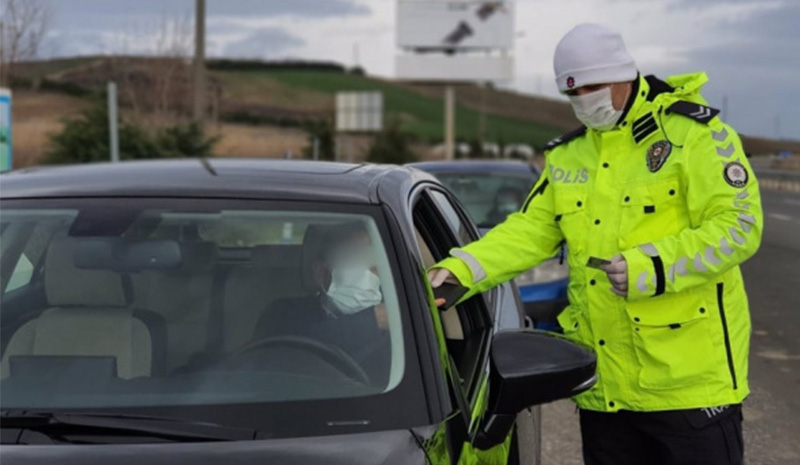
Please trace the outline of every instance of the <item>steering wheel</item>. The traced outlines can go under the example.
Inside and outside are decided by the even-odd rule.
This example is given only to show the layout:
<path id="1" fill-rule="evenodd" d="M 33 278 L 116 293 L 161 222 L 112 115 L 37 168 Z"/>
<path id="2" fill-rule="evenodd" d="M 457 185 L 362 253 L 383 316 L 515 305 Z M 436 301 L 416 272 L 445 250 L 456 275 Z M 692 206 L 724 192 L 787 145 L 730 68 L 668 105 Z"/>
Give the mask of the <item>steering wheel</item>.
<path id="1" fill-rule="evenodd" d="M 371 380 L 361 366 L 349 355 L 337 347 L 322 343 L 316 340 L 299 336 L 274 336 L 252 341 L 238 348 L 229 355 L 234 357 L 269 348 L 282 347 L 296 349 L 310 353 L 331 365 L 340 372 L 350 378 L 363 384 L 370 384 Z"/>

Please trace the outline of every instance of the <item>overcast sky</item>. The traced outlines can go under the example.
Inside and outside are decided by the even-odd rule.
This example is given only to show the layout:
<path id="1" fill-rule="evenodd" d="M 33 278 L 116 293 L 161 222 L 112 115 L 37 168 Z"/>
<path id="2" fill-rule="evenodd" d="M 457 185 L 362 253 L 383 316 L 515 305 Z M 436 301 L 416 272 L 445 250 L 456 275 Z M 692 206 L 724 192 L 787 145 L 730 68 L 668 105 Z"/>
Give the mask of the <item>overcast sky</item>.
<path id="1" fill-rule="evenodd" d="M 723 96 L 727 96 L 727 119 L 737 130 L 752 135 L 800 139 L 800 0 L 516 0 L 515 79 L 507 85 L 520 91 L 558 97 L 552 70 L 552 53 L 559 38 L 578 22 L 596 22 L 621 31 L 643 74 L 671 75 L 706 70 L 711 80 L 703 93 L 713 106 L 722 107 Z M 207 49 L 210 56 L 272 59 L 295 58 L 333 60 L 352 66 L 356 59 L 371 74 L 392 77 L 395 51 L 395 0 L 208 0 Z M 156 48 L 158 25 L 166 19 L 182 18 L 190 29 L 194 0 L 45 0 L 54 7 L 53 26 L 42 53 L 49 56 L 118 53 L 152 53 Z"/>

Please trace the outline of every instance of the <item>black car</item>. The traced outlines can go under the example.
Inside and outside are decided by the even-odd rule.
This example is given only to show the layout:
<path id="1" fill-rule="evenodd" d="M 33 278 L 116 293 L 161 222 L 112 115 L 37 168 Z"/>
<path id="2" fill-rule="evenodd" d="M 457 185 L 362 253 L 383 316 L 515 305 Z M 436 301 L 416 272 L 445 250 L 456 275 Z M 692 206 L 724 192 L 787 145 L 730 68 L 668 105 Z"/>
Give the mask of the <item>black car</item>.
<path id="1" fill-rule="evenodd" d="M 425 270 L 452 248 L 476 239 L 479 233 L 458 203 L 432 176 L 410 168 L 368 165 L 230 160 L 185 160 L 28 169 L 1 175 L 0 229 L 0 329 L 3 343 L 0 382 L 1 463 L 117 464 L 230 463 L 335 464 L 456 463 L 491 457 L 495 462 L 519 462 L 527 439 L 515 434 L 515 420 L 527 407 L 582 392 L 593 385 L 596 359 L 592 352 L 554 336 L 523 329 L 520 304 L 512 286 L 502 286 L 445 310 L 435 309 Z"/>

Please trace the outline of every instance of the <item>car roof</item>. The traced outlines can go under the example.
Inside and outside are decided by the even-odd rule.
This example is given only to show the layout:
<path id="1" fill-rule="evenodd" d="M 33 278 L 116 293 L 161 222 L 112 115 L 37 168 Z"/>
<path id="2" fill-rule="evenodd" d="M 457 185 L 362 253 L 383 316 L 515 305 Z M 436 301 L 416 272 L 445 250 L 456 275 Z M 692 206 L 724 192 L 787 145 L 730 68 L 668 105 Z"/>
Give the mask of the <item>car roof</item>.
<path id="1" fill-rule="evenodd" d="M 194 158 L 112 163 L 98 163 L 62 166 L 42 166 L 8 172 L 0 175 L 2 198 L 91 197 L 142 196 L 147 197 L 202 197 L 297 200 L 319 200 L 352 203 L 379 203 L 376 190 L 382 178 L 394 178 L 395 184 L 412 185 L 419 180 L 432 178 L 427 174 L 403 166 L 290 160 L 212 158 L 206 159 Z"/>
<path id="2" fill-rule="evenodd" d="M 477 159 L 471 159 L 469 160 L 461 160 L 413 163 L 407 165 L 421 170 L 433 173 L 440 172 L 451 172 L 468 173 L 472 172 L 517 173 L 533 172 L 538 174 L 538 169 L 523 161 L 517 160 Z"/>

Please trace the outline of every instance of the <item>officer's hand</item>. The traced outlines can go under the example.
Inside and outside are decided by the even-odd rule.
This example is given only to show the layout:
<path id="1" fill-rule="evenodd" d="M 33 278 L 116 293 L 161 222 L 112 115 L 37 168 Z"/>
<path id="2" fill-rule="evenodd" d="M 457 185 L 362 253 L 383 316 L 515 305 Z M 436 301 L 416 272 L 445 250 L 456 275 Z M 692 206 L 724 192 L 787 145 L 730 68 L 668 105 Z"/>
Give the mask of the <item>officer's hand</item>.
<path id="1" fill-rule="evenodd" d="M 602 265 L 601 269 L 607 273 L 608 278 L 612 285 L 611 291 L 616 294 L 622 297 L 627 297 L 628 291 L 628 270 L 627 263 L 622 255 L 617 255 L 611 259 L 611 263 L 606 265 Z"/>
<path id="2" fill-rule="evenodd" d="M 442 268 L 435 268 L 428 271 L 428 278 L 432 288 L 437 288 L 445 282 L 447 282 L 459 285 L 461 284 L 456 277 L 451 274 L 449 270 Z M 435 300 L 435 305 L 438 307 L 445 303 L 445 299 L 441 298 Z"/>

